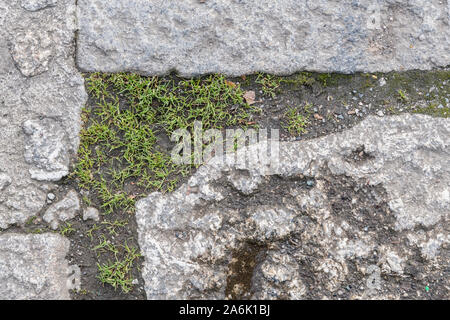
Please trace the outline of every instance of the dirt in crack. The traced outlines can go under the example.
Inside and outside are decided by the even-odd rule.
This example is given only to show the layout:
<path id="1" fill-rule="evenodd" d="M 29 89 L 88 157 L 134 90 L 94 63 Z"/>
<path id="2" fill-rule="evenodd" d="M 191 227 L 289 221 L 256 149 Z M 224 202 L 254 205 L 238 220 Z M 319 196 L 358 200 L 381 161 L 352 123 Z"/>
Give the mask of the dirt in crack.
<path id="1" fill-rule="evenodd" d="M 59 190 L 52 190 L 57 196 L 54 202 L 60 200 L 69 189 L 77 189 L 83 201 L 83 209 L 94 207 L 100 210 L 100 222 L 79 218 L 62 225 L 59 231 L 71 240 L 71 249 L 68 258 L 72 264 L 80 264 L 82 271 L 82 290 L 72 293 L 75 299 L 112 299 L 116 298 L 145 299 L 144 284 L 140 274 L 143 259 L 140 255 L 134 209 L 135 201 L 154 191 L 172 192 L 196 170 L 193 166 L 175 166 L 170 159 L 170 152 L 175 144 L 168 139 L 174 130 L 184 128 L 191 130 L 194 120 L 203 120 L 204 129 L 215 128 L 220 130 L 239 127 L 264 127 L 281 129 L 281 140 L 298 140 L 312 138 L 343 130 L 354 125 L 370 114 L 394 114 L 402 112 L 418 112 L 447 117 L 450 73 L 446 70 L 433 72 L 409 72 L 405 73 L 344 75 L 301 73 L 286 77 L 260 74 L 237 78 L 227 78 L 219 74 L 195 79 L 183 79 L 175 76 L 159 77 L 144 77 L 133 74 L 85 74 L 89 99 L 82 115 L 83 124 L 80 147 L 70 178 L 59 183 Z M 39 217 L 24 227 L 31 232 L 39 233 L 48 230 Z M 359 149 L 352 155 L 355 161 L 370 161 L 370 155 Z M 248 279 L 245 273 L 234 273 L 240 276 L 230 278 L 230 283 Z M 305 187 L 314 186 L 313 178 L 295 182 Z M 256 92 L 256 101 L 247 101 L 244 94 L 250 91 Z M 275 194 L 269 201 L 256 201 L 279 203 L 280 197 Z M 239 203 L 229 204 L 239 208 L 245 201 Z M 379 85 L 382 78 L 386 85 Z"/>

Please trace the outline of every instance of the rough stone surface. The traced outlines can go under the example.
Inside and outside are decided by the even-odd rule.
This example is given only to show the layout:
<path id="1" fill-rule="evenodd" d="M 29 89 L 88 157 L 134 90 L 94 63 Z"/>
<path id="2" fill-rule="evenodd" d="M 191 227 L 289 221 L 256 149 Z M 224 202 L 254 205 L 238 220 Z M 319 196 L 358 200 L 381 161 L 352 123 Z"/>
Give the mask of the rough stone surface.
<path id="1" fill-rule="evenodd" d="M 21 6 L 25 9 L 29 11 L 36 11 L 44 9 L 48 7 L 51 7 L 56 5 L 57 4 L 57 0 L 22 0 L 21 2 Z"/>
<path id="2" fill-rule="evenodd" d="M 437 296 L 448 299 L 450 287 L 448 269 L 449 262 L 450 164 L 450 120 L 418 115 L 383 117 L 372 116 L 347 131 L 308 141 L 280 143 L 279 167 L 269 168 L 256 158 L 266 144 L 262 142 L 239 150 L 250 156 L 251 161 L 231 166 L 220 157 L 213 158 L 175 192 L 168 194 L 154 193 L 137 203 L 137 217 L 140 247 L 145 257 L 143 276 L 148 299 L 181 299 L 254 298 L 261 299 L 340 298 L 420 298 L 427 284 L 432 283 Z"/>
<path id="3" fill-rule="evenodd" d="M 90 207 L 86 209 L 83 214 L 83 220 L 85 221 L 91 219 L 89 220 L 99 221 L 100 219 L 99 211 L 96 208 Z"/>
<path id="4" fill-rule="evenodd" d="M 79 142 L 80 112 L 87 98 L 82 77 L 74 65 L 76 20 L 75 15 L 75 0 L 26 0 L 16 1 L 0 0 L 0 185 L 0 228 L 6 228 L 12 224 L 23 223 L 42 209 L 46 202 L 46 196 L 53 182 L 67 175 L 70 156 L 76 154 Z"/>
<path id="5" fill-rule="evenodd" d="M 29 120 L 25 122 L 23 127 L 27 138 L 24 157 L 27 163 L 34 166 L 29 171 L 32 178 L 41 181 L 58 181 L 63 177 L 67 175 L 69 171 L 69 158 L 67 154 L 68 150 L 65 144 L 67 144 L 65 131 L 58 122 L 48 118 L 40 121 Z"/>
<path id="6" fill-rule="evenodd" d="M 68 240 L 57 234 L 29 235 L 6 233 L 0 235 L 0 299 L 5 300 L 34 299 L 32 300 L 70 299 L 69 291 L 72 287 L 73 280 L 70 276 L 70 272 L 75 268 L 69 267 L 68 262 L 65 258 L 68 252 L 70 244 Z M 79 279 L 74 282 L 78 283 Z"/>
<path id="7" fill-rule="evenodd" d="M 12 178 L 7 175 L 3 173 L 0 173 L 0 191 L 4 190 L 5 188 L 11 184 Z"/>
<path id="8" fill-rule="evenodd" d="M 50 224 L 51 228 L 55 230 L 60 226 L 60 222 L 65 222 L 69 220 L 74 218 L 80 209 L 80 203 L 78 195 L 75 191 L 71 190 L 65 197 L 65 198 L 51 206 L 45 213 L 43 217 L 44 221 Z"/>
<path id="9" fill-rule="evenodd" d="M 79 19 L 78 65 L 86 71 L 138 71 L 145 74 L 164 74 L 174 70 L 185 76 L 217 72 L 233 75 L 249 74 L 258 71 L 280 74 L 292 73 L 301 70 L 328 72 L 385 72 L 394 70 L 425 69 L 450 65 L 449 45 L 450 41 L 450 29 L 449 24 L 450 8 L 448 1 L 432 0 L 396 0 L 380 1 L 378 7 L 370 0 L 335 0 L 331 1 L 319 0 L 247 0 L 239 1 L 217 0 L 152 1 L 132 0 L 78 0 L 80 11 Z"/>

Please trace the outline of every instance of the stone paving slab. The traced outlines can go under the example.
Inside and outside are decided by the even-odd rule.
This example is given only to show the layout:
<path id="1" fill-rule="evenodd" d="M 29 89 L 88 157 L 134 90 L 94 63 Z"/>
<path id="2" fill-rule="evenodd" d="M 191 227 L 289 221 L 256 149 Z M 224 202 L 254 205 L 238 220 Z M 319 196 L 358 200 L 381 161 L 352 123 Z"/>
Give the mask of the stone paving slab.
<path id="1" fill-rule="evenodd" d="M 450 122 L 446 119 L 436 119 L 426 116 L 403 115 L 384 118 L 371 116 L 356 126 L 343 132 L 307 141 L 280 143 L 278 168 L 266 173 L 268 168 L 259 156 L 266 146 L 263 142 L 241 149 L 250 160 L 239 165 L 230 165 L 219 155 L 197 170 L 186 184 L 171 194 L 154 193 L 136 203 L 140 247 L 145 257 L 143 276 L 148 299 L 213 299 L 236 298 L 271 299 L 334 298 L 338 295 L 347 299 L 375 298 L 382 299 L 421 298 L 415 288 L 425 287 L 420 280 L 435 281 L 434 290 L 440 290 L 441 298 L 448 298 L 448 275 L 450 234 L 448 228 L 450 216 Z"/>
<path id="2" fill-rule="evenodd" d="M 407 1 L 403 0 L 380 1 L 362 0 L 327 1 L 323 0 L 245 0 L 241 1 L 211 0 L 156 1 L 152 0 L 79 0 L 79 30 L 77 62 L 80 68 L 87 71 L 102 71 L 106 72 L 135 71 L 148 75 L 163 74 L 176 71 L 185 77 L 218 72 L 230 75 L 239 75 L 261 72 L 287 74 L 302 70 L 325 72 L 388 72 L 393 70 L 428 69 L 450 65 L 449 45 L 450 41 L 450 29 L 449 25 L 450 7 L 448 1 L 430 0 Z"/>
<path id="3" fill-rule="evenodd" d="M 14 1 L 0 0 L 0 185 L 0 228 L 5 228 L 16 223 L 22 223 L 40 211 L 44 207 L 48 190 L 53 188 L 52 184 L 68 174 L 70 157 L 76 154 L 79 141 L 78 133 L 81 125 L 80 112 L 87 98 L 84 87 L 83 79 L 74 64 L 76 20 L 75 0 L 28 0 Z"/>
<path id="4" fill-rule="evenodd" d="M 69 289 L 73 289 L 74 282 L 79 286 L 79 274 L 77 270 L 69 267 L 68 262 L 65 257 L 68 253 L 70 242 L 62 236 L 55 234 L 27 235 L 10 233 L 0 234 L 0 300 L 19 300 L 66 300 L 70 299 L 69 293 Z"/>

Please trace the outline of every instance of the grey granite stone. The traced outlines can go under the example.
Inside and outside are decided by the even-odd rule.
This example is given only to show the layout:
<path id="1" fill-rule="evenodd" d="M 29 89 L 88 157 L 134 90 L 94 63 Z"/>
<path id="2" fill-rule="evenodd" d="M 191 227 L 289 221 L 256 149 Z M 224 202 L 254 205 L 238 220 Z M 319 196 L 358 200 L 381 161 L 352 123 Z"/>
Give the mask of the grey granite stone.
<path id="1" fill-rule="evenodd" d="M 3 173 L 0 173 L 0 191 L 4 190 L 5 188 L 11 184 L 12 178 L 7 175 Z"/>
<path id="2" fill-rule="evenodd" d="M 60 226 L 60 222 L 65 222 L 71 219 L 73 219 L 80 210 L 80 203 L 77 192 L 71 189 L 67 194 L 62 200 L 52 205 L 45 213 L 43 217 L 44 221 L 50 224 L 51 228 L 55 230 Z"/>
<path id="3" fill-rule="evenodd" d="M 26 139 L 25 152 L 24 156 L 27 163 L 33 165 L 33 168 L 29 170 L 31 177 L 36 180 L 43 181 L 58 181 L 63 177 L 67 175 L 69 171 L 69 158 L 67 154 L 67 144 L 65 131 L 58 122 L 48 118 L 38 121 L 29 120 L 24 123 L 23 128 L 27 137 Z"/>
<path id="4" fill-rule="evenodd" d="M 21 0 L 21 6 L 25 9 L 29 11 L 36 11 L 44 9 L 50 7 L 54 6 L 57 4 L 57 0 Z"/>
<path id="5" fill-rule="evenodd" d="M 79 284 L 79 273 L 72 271 L 77 269 L 75 266 L 69 267 L 68 262 L 65 257 L 68 253 L 70 242 L 62 236 L 55 234 L 28 235 L 8 233 L 0 234 L 0 300 L 49 300 L 56 299 L 61 300 L 66 300 L 70 299 L 69 290 L 74 288 L 73 283 Z"/>
<path id="6" fill-rule="evenodd" d="M 87 71 L 137 71 L 147 75 L 164 74 L 174 70 L 185 76 L 217 72 L 232 75 L 240 75 L 261 71 L 278 74 L 286 74 L 302 70 L 325 72 L 386 72 L 394 70 L 428 69 L 450 65 L 449 45 L 450 41 L 449 8 L 447 1 L 433 0 L 391 0 L 374 2 L 370 0 L 329 0 L 243 0 L 239 1 L 217 0 L 152 1 L 148 0 L 79 0 L 79 34 L 77 62 L 80 67 Z"/>
<path id="7" fill-rule="evenodd" d="M 80 114 L 87 98 L 82 77 L 74 64 L 76 20 L 75 0 L 26 0 L 14 1 L 0 0 L 0 185 L 0 228 L 6 228 L 11 225 L 23 223 L 30 217 L 38 213 L 45 206 L 47 193 L 53 182 L 68 174 L 69 159 L 76 153 L 79 144 Z"/>
<path id="8" fill-rule="evenodd" d="M 445 271 L 450 261 L 449 249 L 450 189 L 450 120 L 418 115 L 383 117 L 372 116 L 347 131 L 312 140 L 280 143 L 278 166 L 269 169 L 262 158 L 256 159 L 267 146 L 263 141 L 237 151 L 250 157 L 247 162 L 234 165 L 218 156 L 199 168 L 186 184 L 170 194 L 153 193 L 136 204 L 140 247 L 145 258 L 143 274 L 148 299 L 207 299 L 240 298 L 273 299 L 334 298 L 338 295 L 351 299 L 366 298 L 398 299 L 404 296 L 419 298 L 421 293 L 414 289 L 423 285 L 421 281 L 435 281 L 434 290 L 441 290 L 442 298 L 448 298 L 448 276 Z M 353 290 L 344 289 L 352 284 Z"/>

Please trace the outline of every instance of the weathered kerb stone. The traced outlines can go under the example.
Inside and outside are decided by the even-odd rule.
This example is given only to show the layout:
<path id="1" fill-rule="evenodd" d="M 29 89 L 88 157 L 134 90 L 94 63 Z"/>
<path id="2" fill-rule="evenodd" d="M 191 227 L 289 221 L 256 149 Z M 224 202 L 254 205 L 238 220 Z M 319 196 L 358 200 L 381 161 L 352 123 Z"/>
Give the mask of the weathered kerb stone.
<path id="1" fill-rule="evenodd" d="M 69 267 L 68 262 L 65 258 L 69 250 L 70 242 L 62 236 L 55 234 L 32 235 L 10 234 L 0 234 L 0 300 L 9 300 L 36 299 L 40 300 L 63 299 L 65 300 L 70 299 L 69 289 L 73 289 L 70 274 L 73 268 Z M 75 282 L 79 283 L 79 278 Z M 79 277 L 79 273 L 75 276 Z"/>
<path id="2" fill-rule="evenodd" d="M 68 174 L 70 157 L 77 153 L 79 141 L 78 134 L 81 126 L 80 113 L 87 97 L 82 76 L 75 67 L 75 33 L 76 29 L 75 0 L 0 0 L 0 228 L 6 228 L 11 225 L 23 223 L 30 217 L 38 213 L 45 205 L 47 192 L 55 187 L 51 183 L 57 181 Z"/>
<path id="3" fill-rule="evenodd" d="M 429 69 L 450 64 L 449 46 L 450 40 L 450 29 L 449 24 L 450 8 L 446 1 L 434 0 L 391 0 L 387 1 L 355 0 L 244 0 L 240 1 L 218 0 L 148 1 L 138 0 L 78 0 L 80 11 L 77 64 L 86 71 L 138 71 L 145 74 L 164 74 L 174 70 L 185 76 L 217 72 L 232 75 L 240 75 L 261 71 L 278 74 L 285 74 L 303 70 L 326 72 L 386 72 L 394 70 L 419 69 Z"/>
<path id="4" fill-rule="evenodd" d="M 210 299 L 235 298 L 278 299 L 320 298 L 421 298 L 427 283 L 432 283 L 437 297 L 448 298 L 449 277 L 447 269 L 450 261 L 449 249 L 450 187 L 450 120 L 421 116 L 404 115 L 382 118 L 371 116 L 355 127 L 344 132 L 308 141 L 280 143 L 279 172 L 267 176 L 267 168 L 255 160 L 253 165 L 227 166 L 219 156 L 212 159 L 173 194 L 154 193 L 136 204 L 140 246 L 145 258 L 143 273 L 147 295 L 149 299 Z M 264 142 L 239 150 L 254 158 Z"/>

